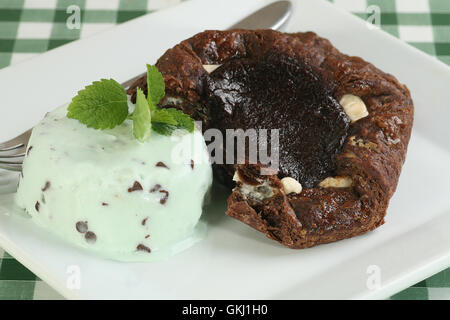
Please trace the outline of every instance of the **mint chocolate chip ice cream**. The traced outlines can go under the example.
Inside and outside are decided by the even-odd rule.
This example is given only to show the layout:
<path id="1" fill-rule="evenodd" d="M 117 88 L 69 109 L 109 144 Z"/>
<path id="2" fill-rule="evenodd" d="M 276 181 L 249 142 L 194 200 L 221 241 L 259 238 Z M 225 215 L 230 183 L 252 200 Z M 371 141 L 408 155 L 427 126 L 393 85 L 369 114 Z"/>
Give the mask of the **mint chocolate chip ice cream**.
<path id="1" fill-rule="evenodd" d="M 192 245 L 201 238 L 203 227 L 199 221 L 205 196 L 212 182 L 212 172 L 203 138 L 199 131 L 182 135 L 164 136 L 153 132 L 151 139 L 142 144 L 133 137 L 131 120 L 127 120 L 113 129 L 101 131 L 90 128 L 76 120 L 67 118 L 67 105 L 48 114 L 34 129 L 28 145 L 28 154 L 25 160 L 16 199 L 17 204 L 26 210 L 36 223 L 69 242 L 108 258 L 124 261 L 146 261 L 166 258 Z"/>

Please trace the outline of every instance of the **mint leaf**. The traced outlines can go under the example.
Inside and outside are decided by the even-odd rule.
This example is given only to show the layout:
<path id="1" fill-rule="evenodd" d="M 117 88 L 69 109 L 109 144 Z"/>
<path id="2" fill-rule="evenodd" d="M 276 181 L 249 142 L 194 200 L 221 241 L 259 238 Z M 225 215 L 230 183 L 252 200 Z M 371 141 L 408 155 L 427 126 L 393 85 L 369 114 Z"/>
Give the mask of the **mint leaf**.
<path id="1" fill-rule="evenodd" d="M 152 122 L 156 122 L 161 123 L 168 124 L 176 126 L 178 123 L 172 114 L 166 109 L 159 109 L 152 113 Z"/>
<path id="2" fill-rule="evenodd" d="M 152 125 L 152 130 L 162 135 L 170 136 L 177 128 L 176 126 L 164 123 L 154 122 Z"/>
<path id="3" fill-rule="evenodd" d="M 78 120 L 89 127 L 97 129 L 111 129 L 120 124 L 127 118 L 128 110 L 127 96 L 124 88 L 119 83 L 112 79 L 101 79 L 100 81 L 96 81 L 79 91 L 77 96 L 73 98 L 71 103 L 68 108 L 67 117 Z"/>
<path id="4" fill-rule="evenodd" d="M 133 121 L 133 135 L 138 141 L 143 142 L 149 139 L 152 130 L 160 134 L 170 136 L 178 129 L 184 129 L 183 133 L 194 131 L 194 121 L 186 114 L 181 111 L 174 108 L 168 108 L 160 109 L 156 106 L 165 95 L 165 87 L 164 80 L 162 75 L 155 66 L 147 65 L 147 71 L 148 93 L 146 98 L 142 90 L 137 87 L 136 96 L 136 104 L 133 114 L 128 114 L 128 105 L 127 96 L 124 88 L 113 79 L 102 79 L 93 83 L 82 90 L 78 92 L 77 96 L 73 98 L 71 103 L 68 108 L 68 117 L 78 120 L 88 126 L 98 129 L 104 129 L 113 128 L 122 123 L 127 118 Z"/>
<path id="5" fill-rule="evenodd" d="M 183 129 L 189 132 L 193 132 L 194 128 L 194 121 L 186 114 L 181 111 L 174 108 L 166 108 L 164 109 L 159 109 L 152 113 L 152 121 L 155 125 L 155 123 L 159 123 L 173 126 L 175 128 L 169 127 L 165 127 L 161 129 L 158 127 L 156 130 L 160 129 L 160 131 L 165 133 L 171 131 L 175 129 Z"/>
<path id="6" fill-rule="evenodd" d="M 145 96 L 143 92 L 140 88 L 137 88 L 136 104 L 135 109 L 132 116 L 133 124 L 133 134 L 136 139 L 141 142 L 145 142 L 150 138 L 152 126 L 151 119 L 151 114 L 149 106 Z"/>
<path id="7" fill-rule="evenodd" d="M 151 110 L 152 111 L 156 110 L 156 106 L 165 95 L 165 85 L 164 80 L 162 75 L 159 71 L 156 66 L 154 66 L 147 64 L 147 87 L 148 89 L 147 93 L 147 97 Z"/>
<path id="8" fill-rule="evenodd" d="M 180 129 L 184 129 L 188 131 L 189 132 L 193 132 L 194 130 L 194 121 L 191 117 L 180 110 L 173 108 L 167 108 L 163 110 L 165 110 L 175 119 L 177 123 L 177 127 Z"/>
<path id="9" fill-rule="evenodd" d="M 147 64 L 147 86 L 148 84 L 147 98 L 152 115 L 153 129 L 159 133 L 165 135 L 170 135 L 176 129 L 183 129 L 193 133 L 194 130 L 194 121 L 186 114 L 179 110 L 172 108 L 158 109 L 157 105 L 164 96 L 165 94 L 165 86 L 163 77 L 155 65 L 154 66 Z"/>

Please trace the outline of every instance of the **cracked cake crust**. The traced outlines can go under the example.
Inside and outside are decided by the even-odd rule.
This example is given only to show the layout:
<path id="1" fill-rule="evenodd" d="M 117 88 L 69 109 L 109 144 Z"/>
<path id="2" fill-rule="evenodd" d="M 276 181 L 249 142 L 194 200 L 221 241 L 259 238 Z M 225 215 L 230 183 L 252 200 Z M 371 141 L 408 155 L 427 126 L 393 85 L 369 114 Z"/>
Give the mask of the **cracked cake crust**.
<path id="1" fill-rule="evenodd" d="M 342 187 L 319 187 L 305 188 L 298 194 L 285 194 L 282 183 L 277 175 L 263 176 L 258 175 L 258 165 L 234 165 L 239 180 L 228 200 L 228 208 L 226 214 L 239 220 L 262 232 L 267 236 L 291 248 L 303 248 L 351 237 L 368 232 L 383 224 L 389 201 L 395 191 L 403 163 L 405 159 L 413 121 L 413 104 L 408 88 L 391 75 L 384 72 L 360 58 L 346 55 L 340 52 L 327 40 L 311 32 L 288 34 L 270 30 L 232 30 L 228 31 L 207 31 L 200 33 L 168 50 L 158 61 L 156 65 L 163 74 L 166 86 L 166 96 L 161 104 L 178 107 L 195 119 L 202 121 L 205 129 L 210 126 L 210 111 L 205 103 L 206 78 L 210 75 L 202 65 L 218 65 L 235 58 L 247 58 L 258 59 L 274 53 L 288 56 L 310 66 L 321 77 L 338 101 L 345 95 L 350 94 L 361 98 L 367 108 L 368 115 L 349 125 L 348 134 L 342 149 L 335 159 L 336 167 L 334 176 L 345 177 L 351 181 L 351 185 Z M 243 193 L 243 186 L 251 186 L 256 180 L 272 187 L 271 197 L 263 199 L 254 199 Z M 128 91 L 134 100 L 137 86 L 146 91 L 146 77 L 135 82 Z M 235 173 L 229 168 L 221 169 L 231 176 Z"/>

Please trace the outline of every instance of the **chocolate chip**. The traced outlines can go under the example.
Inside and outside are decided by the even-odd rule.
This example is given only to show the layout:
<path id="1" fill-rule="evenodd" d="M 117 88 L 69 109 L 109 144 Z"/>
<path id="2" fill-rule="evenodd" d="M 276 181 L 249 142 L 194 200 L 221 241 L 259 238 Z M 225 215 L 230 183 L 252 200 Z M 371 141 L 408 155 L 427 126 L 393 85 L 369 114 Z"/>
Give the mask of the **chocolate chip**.
<path id="1" fill-rule="evenodd" d="M 45 184 L 45 186 L 41 189 L 44 193 L 47 189 L 49 189 L 51 184 L 50 183 L 48 180 Z"/>
<path id="2" fill-rule="evenodd" d="M 191 160 L 190 165 L 192 170 L 193 168 L 194 170 L 194 160 Z"/>
<path id="3" fill-rule="evenodd" d="M 155 184 L 155 186 L 148 192 L 152 193 L 158 191 L 161 187 L 161 185 L 159 184 Z"/>
<path id="4" fill-rule="evenodd" d="M 102 201 L 102 206 L 108 206 L 110 204 L 103 202 Z"/>
<path id="5" fill-rule="evenodd" d="M 76 230 L 81 233 L 86 233 L 88 230 L 88 226 L 87 221 L 78 221 L 76 224 Z"/>
<path id="6" fill-rule="evenodd" d="M 158 167 L 162 167 L 168 169 L 169 169 L 166 164 L 160 161 L 161 162 L 156 163 L 156 165 L 154 166 Z"/>
<path id="7" fill-rule="evenodd" d="M 28 157 L 29 153 L 33 147 L 34 146 L 30 146 L 27 151 L 27 155 Z"/>
<path id="8" fill-rule="evenodd" d="M 95 234 L 96 233 L 94 233 L 90 231 L 88 231 L 87 233 L 86 231 L 85 238 L 87 242 L 92 244 L 96 242 L 97 238 Z"/>
<path id="9" fill-rule="evenodd" d="M 164 204 L 166 203 L 169 196 L 169 192 L 165 190 L 161 190 L 158 192 L 166 194 L 163 196 L 164 197 L 160 199 L 160 204 Z"/>
<path id="10" fill-rule="evenodd" d="M 151 236 L 149 234 L 145 236 L 145 239 L 147 239 Z"/>
<path id="11" fill-rule="evenodd" d="M 143 190 L 142 186 L 139 182 L 135 181 L 132 187 L 128 189 L 128 192 L 138 191 Z"/>
<path id="12" fill-rule="evenodd" d="M 148 219 L 148 217 L 146 217 L 146 218 L 142 220 L 142 221 L 141 223 L 144 227 Z"/>
<path id="13" fill-rule="evenodd" d="M 38 213 L 39 212 L 40 204 L 38 200 L 35 205 L 35 209 Z"/>
<path id="14" fill-rule="evenodd" d="M 140 244 L 136 247 L 137 251 L 145 251 L 149 253 L 151 253 L 151 249 L 146 246 L 142 244 Z"/>

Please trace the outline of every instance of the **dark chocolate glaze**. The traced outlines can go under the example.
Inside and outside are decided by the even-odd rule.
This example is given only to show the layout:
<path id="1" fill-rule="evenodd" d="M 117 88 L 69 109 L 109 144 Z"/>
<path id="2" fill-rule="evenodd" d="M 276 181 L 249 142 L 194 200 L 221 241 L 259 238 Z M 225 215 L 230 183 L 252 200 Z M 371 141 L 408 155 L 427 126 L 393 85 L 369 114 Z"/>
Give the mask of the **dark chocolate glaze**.
<path id="1" fill-rule="evenodd" d="M 346 137 L 349 124 L 349 119 L 324 82 L 309 66 L 282 55 L 271 55 L 262 59 L 233 59 L 225 63 L 206 78 L 205 92 L 207 103 L 210 107 L 211 127 L 217 128 L 225 132 L 225 129 L 279 129 L 280 177 L 290 176 L 299 181 L 305 187 L 312 187 L 335 171 L 335 157 L 340 152 Z"/>

